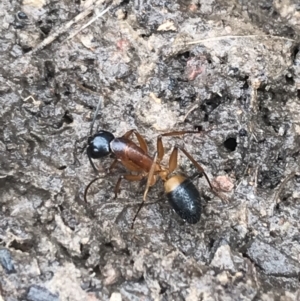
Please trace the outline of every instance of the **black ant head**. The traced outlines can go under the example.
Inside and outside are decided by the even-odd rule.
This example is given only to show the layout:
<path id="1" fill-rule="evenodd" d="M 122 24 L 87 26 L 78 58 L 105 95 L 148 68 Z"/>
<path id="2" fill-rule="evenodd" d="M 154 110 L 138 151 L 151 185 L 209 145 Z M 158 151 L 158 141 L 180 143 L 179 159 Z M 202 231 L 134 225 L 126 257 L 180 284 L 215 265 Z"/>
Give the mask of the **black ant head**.
<path id="1" fill-rule="evenodd" d="M 87 153 L 90 159 L 91 158 L 96 159 L 104 157 L 111 153 L 110 144 L 111 141 L 115 138 L 113 134 L 107 131 L 102 130 L 97 133 L 91 137 L 89 137 L 88 142 Z"/>

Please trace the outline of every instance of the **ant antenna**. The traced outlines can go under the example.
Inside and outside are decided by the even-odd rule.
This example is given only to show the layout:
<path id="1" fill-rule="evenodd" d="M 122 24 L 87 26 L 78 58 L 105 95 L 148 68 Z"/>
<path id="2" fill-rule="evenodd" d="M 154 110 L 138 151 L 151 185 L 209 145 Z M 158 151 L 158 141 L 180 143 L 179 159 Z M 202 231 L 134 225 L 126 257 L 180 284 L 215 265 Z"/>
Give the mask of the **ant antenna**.
<path id="1" fill-rule="evenodd" d="M 99 98 L 99 99 L 95 113 L 91 124 L 90 132 L 90 136 L 92 136 L 93 132 L 93 127 L 98 113 L 101 105 L 102 99 L 101 95 Z"/>
<path id="2" fill-rule="evenodd" d="M 87 194 L 90 187 L 93 183 L 100 179 L 100 177 L 96 178 L 95 178 L 91 181 L 90 182 L 85 189 L 84 194 L 84 200 L 87 204 L 88 203 L 87 198 Z"/>

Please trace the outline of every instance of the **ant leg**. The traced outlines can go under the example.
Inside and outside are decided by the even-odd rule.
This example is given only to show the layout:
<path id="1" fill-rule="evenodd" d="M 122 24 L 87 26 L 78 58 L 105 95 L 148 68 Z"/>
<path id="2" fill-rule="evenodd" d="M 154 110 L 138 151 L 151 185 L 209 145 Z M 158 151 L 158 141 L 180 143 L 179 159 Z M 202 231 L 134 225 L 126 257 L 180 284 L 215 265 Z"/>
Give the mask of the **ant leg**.
<path id="1" fill-rule="evenodd" d="M 86 187 L 84 193 L 84 200 L 87 204 L 88 203 L 87 200 L 87 193 L 91 185 L 96 181 L 100 179 L 101 178 L 96 178 L 91 181 L 90 182 Z"/>
<path id="2" fill-rule="evenodd" d="M 148 177 L 144 194 L 143 199 L 144 203 L 146 200 L 147 194 L 150 186 L 154 185 L 153 180 L 154 182 L 154 178 L 153 178 L 156 165 L 157 165 L 157 152 L 156 152 L 153 158 L 153 160 L 150 170 L 148 174 Z"/>
<path id="3" fill-rule="evenodd" d="M 129 181 L 138 181 L 142 180 L 145 176 L 144 174 L 133 175 L 131 174 L 128 174 L 120 176 L 118 180 L 114 190 L 115 194 L 115 198 L 116 198 L 119 190 L 122 179 L 125 179 Z M 90 187 L 93 183 L 102 178 L 100 177 L 93 179 L 86 187 L 84 193 L 84 199 L 87 204 L 87 194 Z"/>
<path id="4" fill-rule="evenodd" d="M 110 166 L 108 170 L 109 175 L 113 169 L 114 169 L 118 162 L 117 158 L 116 160 L 115 158 L 114 160 Z"/>
<path id="5" fill-rule="evenodd" d="M 87 149 L 88 143 L 86 142 L 82 145 L 84 146 L 78 146 L 79 143 L 82 143 L 83 139 L 86 139 L 86 137 L 82 138 L 81 138 L 75 141 L 74 150 L 73 152 L 74 162 L 73 164 L 79 163 L 80 165 L 80 162 L 77 156 L 80 152 L 81 154 Z M 91 162 L 92 167 L 96 172 L 97 170 L 94 164 Z M 88 154 L 89 158 L 90 162 L 91 160 L 90 155 L 91 154 Z"/>
<path id="6" fill-rule="evenodd" d="M 157 138 L 157 150 L 158 156 L 157 161 L 158 165 L 163 158 L 164 156 L 164 147 L 162 141 L 162 137 L 160 134 Z"/>
<path id="7" fill-rule="evenodd" d="M 148 177 L 146 186 L 143 198 L 143 202 L 140 205 L 134 217 L 132 222 L 131 229 L 133 229 L 134 223 L 138 215 L 144 204 L 146 200 L 147 194 L 150 187 L 151 186 L 155 184 L 153 182 L 157 181 L 156 180 L 154 176 L 155 167 L 157 163 L 156 164 L 157 158 L 157 152 L 156 152 L 153 159 L 153 162 L 151 166 L 150 170 L 148 174 Z"/>
<path id="8" fill-rule="evenodd" d="M 88 145 L 88 144 L 86 141 L 82 147 L 78 146 L 79 152 L 82 154 L 85 150 Z M 75 151 L 77 148 L 77 144 L 82 142 L 83 138 L 79 138 L 81 139 L 75 141 Z M 77 151 L 76 152 L 77 154 Z"/>
<path id="9" fill-rule="evenodd" d="M 183 147 L 176 146 L 175 148 L 177 148 L 181 150 L 185 155 L 193 164 L 199 171 L 199 172 L 203 173 L 212 191 L 214 191 L 213 186 L 212 186 L 210 181 L 207 175 L 204 170 L 201 166 Z"/>
<path id="10" fill-rule="evenodd" d="M 89 148 L 87 150 L 87 155 L 91 165 L 95 172 L 98 173 L 98 171 L 94 164 L 92 159 L 91 156 Z"/>
<path id="11" fill-rule="evenodd" d="M 138 141 L 140 146 L 146 154 L 147 152 L 148 154 L 148 148 L 147 144 L 145 140 L 139 132 L 134 129 L 131 130 L 125 133 L 122 137 L 125 138 L 130 139 L 131 135 L 134 133 Z"/>
<path id="12" fill-rule="evenodd" d="M 226 196 L 219 192 L 214 189 L 207 175 L 204 170 L 198 162 L 182 147 L 177 146 L 186 156 L 200 172 L 203 173 L 210 187 L 210 188 L 214 194 L 218 196 L 222 201 L 227 202 L 228 202 L 228 200 Z"/>
<path id="13" fill-rule="evenodd" d="M 143 174 L 134 175 L 130 174 L 126 174 L 121 176 L 120 176 L 116 184 L 114 191 L 115 195 L 115 200 L 117 197 L 117 195 L 119 191 L 121 183 L 122 180 L 125 179 L 128 181 L 139 181 L 141 180 L 146 176 Z"/>
<path id="14" fill-rule="evenodd" d="M 177 160 L 178 162 L 178 149 L 176 146 L 174 147 L 169 159 L 169 173 L 171 173 L 176 169 L 178 165 Z"/>
<path id="15" fill-rule="evenodd" d="M 185 134 L 189 134 L 202 133 L 199 131 L 171 131 L 173 132 L 164 133 L 158 136 L 157 139 L 157 143 L 158 161 L 159 164 L 162 159 L 163 159 L 164 153 L 164 149 L 162 141 L 162 137 L 175 136 L 181 136 Z M 176 166 L 174 169 L 177 167 L 177 163 Z M 175 154 L 174 155 L 175 157 Z"/>
<path id="16" fill-rule="evenodd" d="M 171 131 L 173 132 L 169 132 L 161 134 L 160 136 L 166 137 L 175 136 L 181 136 L 185 134 L 192 134 L 199 133 L 197 134 L 202 133 L 204 132 L 196 131 Z"/>
<path id="17" fill-rule="evenodd" d="M 134 226 L 134 223 L 138 215 L 144 204 L 144 200 L 140 205 L 132 221 L 131 228 L 132 230 Z"/>
<path id="18" fill-rule="evenodd" d="M 125 138 L 130 139 L 131 136 L 135 130 L 136 129 L 133 129 L 128 131 L 121 137 Z"/>
<path id="19" fill-rule="evenodd" d="M 143 149 L 145 153 L 148 153 L 148 148 L 147 144 L 145 140 L 140 133 L 135 130 L 134 131 L 135 135 L 138 140 L 139 143 L 141 148 Z"/>

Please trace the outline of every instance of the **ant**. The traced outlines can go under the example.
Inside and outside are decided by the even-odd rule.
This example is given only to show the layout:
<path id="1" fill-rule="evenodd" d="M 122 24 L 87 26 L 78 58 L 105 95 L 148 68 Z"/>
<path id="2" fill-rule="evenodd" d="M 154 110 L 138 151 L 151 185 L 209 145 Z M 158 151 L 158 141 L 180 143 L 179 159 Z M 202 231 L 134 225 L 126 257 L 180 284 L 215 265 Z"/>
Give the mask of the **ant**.
<path id="1" fill-rule="evenodd" d="M 140 205 L 133 219 L 131 227 L 132 228 L 137 217 L 146 199 L 149 188 L 155 184 L 159 176 L 164 183 L 164 189 L 170 204 L 177 214 L 184 220 L 190 224 L 195 224 L 200 220 L 201 212 L 201 202 L 200 193 L 190 179 L 178 173 L 174 172 L 178 165 L 178 150 L 181 150 L 186 157 L 190 160 L 200 173 L 204 175 L 212 191 L 214 190 L 208 177 L 201 165 L 182 147 L 176 145 L 173 149 L 169 159 L 168 167 L 162 166 L 160 163 L 164 156 L 164 147 L 162 141 L 162 137 L 171 136 L 181 136 L 188 133 L 199 133 L 199 131 L 174 131 L 162 134 L 157 137 L 157 150 L 153 158 L 149 155 L 146 141 L 139 132 L 133 129 L 127 132 L 121 137 L 117 138 L 111 133 L 102 129 L 92 136 L 92 127 L 99 109 L 98 104 L 91 128 L 91 135 L 88 140 L 87 154 L 90 162 L 94 170 L 97 171 L 92 159 L 99 159 L 107 156 L 112 153 L 115 158 L 109 169 L 109 174 L 119 161 L 129 172 L 135 172 L 135 174 L 129 173 L 119 177 L 114 189 L 115 197 L 116 198 L 120 188 L 121 182 L 124 179 L 131 181 L 139 181 L 147 177 L 147 182 L 143 197 L 143 201 Z M 100 178 L 94 178 L 87 186 L 84 193 L 85 202 L 87 202 L 87 193 L 91 185 Z M 138 145 L 130 139 L 133 134 L 137 137 Z"/>

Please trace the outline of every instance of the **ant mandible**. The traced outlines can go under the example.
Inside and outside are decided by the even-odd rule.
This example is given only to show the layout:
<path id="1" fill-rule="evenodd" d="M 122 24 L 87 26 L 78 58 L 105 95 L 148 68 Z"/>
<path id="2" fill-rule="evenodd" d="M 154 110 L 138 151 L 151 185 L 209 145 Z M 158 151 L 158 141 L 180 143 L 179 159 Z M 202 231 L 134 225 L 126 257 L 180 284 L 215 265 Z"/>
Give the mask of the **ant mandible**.
<path id="1" fill-rule="evenodd" d="M 160 163 L 164 155 L 164 147 L 162 141 L 162 137 L 171 136 L 180 136 L 189 133 L 199 133 L 199 131 L 174 131 L 162 134 L 157 137 L 157 150 L 153 158 L 149 156 L 147 144 L 143 137 L 134 129 L 127 132 L 121 137 L 115 138 L 113 134 L 107 131 L 101 130 L 92 136 L 93 127 L 100 105 L 100 100 L 92 122 L 91 131 L 91 135 L 88 140 L 87 154 L 90 162 L 94 170 L 97 171 L 92 159 L 100 159 L 112 153 L 115 158 L 110 167 L 109 170 L 110 173 L 119 161 L 128 171 L 136 173 L 134 174 L 128 173 L 119 177 L 114 190 L 116 199 L 123 178 L 129 181 L 139 181 L 147 177 L 147 181 L 142 203 L 140 205 L 133 219 L 131 229 L 146 199 L 149 188 L 155 184 L 159 176 L 164 183 L 164 188 L 170 204 L 177 214 L 184 220 L 190 224 L 195 224 L 200 220 L 201 212 L 201 198 L 198 190 L 190 179 L 178 173 L 174 172 L 178 164 L 178 150 L 181 150 L 186 157 L 190 160 L 200 173 L 204 175 L 212 191 L 214 190 L 208 177 L 201 165 L 183 148 L 176 145 L 173 149 L 169 159 L 168 167 L 164 167 Z M 94 178 L 87 186 L 84 193 L 85 202 L 87 202 L 87 193 L 91 185 L 100 178 Z M 131 140 L 133 133 L 136 137 L 139 145 Z"/>

